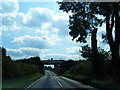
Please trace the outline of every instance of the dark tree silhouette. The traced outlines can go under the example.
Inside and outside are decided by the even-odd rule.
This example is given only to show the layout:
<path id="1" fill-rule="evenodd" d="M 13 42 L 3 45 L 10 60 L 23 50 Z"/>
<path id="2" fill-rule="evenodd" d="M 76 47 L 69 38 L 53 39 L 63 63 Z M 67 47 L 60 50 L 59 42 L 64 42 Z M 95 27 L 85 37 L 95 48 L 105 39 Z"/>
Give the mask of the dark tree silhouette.
<path id="1" fill-rule="evenodd" d="M 60 6 L 60 10 L 62 10 L 68 12 L 72 12 L 73 14 L 74 15 L 70 16 L 69 23 L 69 29 L 71 30 L 69 34 L 73 37 L 73 41 L 76 37 L 78 39 L 75 41 L 80 42 L 86 43 L 86 39 L 87 35 L 91 35 L 92 51 L 93 61 L 92 68 L 93 66 L 92 70 L 94 75 L 94 73 L 96 74 L 101 71 L 98 69 L 100 68 L 98 64 L 100 63 L 97 47 L 97 38 L 96 40 L 97 34 L 97 27 L 102 25 L 101 24 L 103 21 L 102 20 L 97 18 L 96 13 L 92 11 L 90 7 L 91 3 L 79 2 L 60 2 L 58 3 Z M 98 65 L 95 65 L 96 64 Z"/>
<path id="2" fill-rule="evenodd" d="M 2 55 L 5 56 L 6 56 L 6 51 L 4 47 L 2 47 Z M 1 46 L 0 48 L 1 50 Z"/>
<path id="3" fill-rule="evenodd" d="M 104 49 L 102 49 L 99 47 L 98 49 L 97 47 L 99 59 L 100 60 L 98 64 L 96 61 L 98 60 L 96 60 L 93 62 L 92 61 L 93 66 L 92 67 L 92 70 L 96 70 L 97 69 L 93 69 L 93 68 L 97 68 L 96 67 L 100 70 L 98 72 L 96 71 L 92 71 L 93 73 L 96 72 L 96 73 L 101 75 L 101 77 L 103 77 L 107 75 L 108 73 L 108 69 L 109 61 L 111 58 L 110 59 L 111 54 L 110 51 L 106 52 L 108 51 L 104 51 Z M 81 54 L 81 56 L 91 62 L 92 56 L 93 58 L 92 53 L 92 49 L 87 45 L 83 46 L 82 45 L 82 50 L 80 50 Z"/>
<path id="4" fill-rule="evenodd" d="M 83 46 L 82 45 L 82 50 L 80 50 L 81 54 L 82 57 L 88 60 L 91 60 L 92 58 L 92 52 L 91 48 L 87 45 Z"/>
<path id="5" fill-rule="evenodd" d="M 103 15 L 105 17 L 106 29 L 106 35 L 104 35 L 108 38 L 106 39 L 110 47 L 111 52 L 112 56 L 112 59 L 110 68 L 111 72 L 116 74 L 120 75 L 120 71 L 119 73 L 120 67 L 120 58 L 119 54 L 120 38 L 120 25 L 119 27 L 120 23 L 120 3 L 118 2 L 109 2 L 104 3 L 91 3 L 91 8 L 93 10 L 95 10 L 93 11 L 98 13 L 96 14 Z M 114 29 L 115 38 L 114 38 L 112 33 L 113 31 Z M 93 7 L 92 6 L 95 6 L 96 8 L 96 9 Z"/>
<path id="6" fill-rule="evenodd" d="M 76 38 L 78 38 L 77 41 L 84 42 L 86 42 L 87 33 L 92 32 L 92 38 L 94 35 L 95 37 L 91 39 L 94 39 L 91 45 L 94 45 L 96 46 L 91 46 L 94 48 L 92 48 L 94 52 L 93 51 L 94 60 L 98 61 L 100 61 L 95 59 L 97 56 L 97 52 L 96 45 L 95 44 L 97 44 L 96 41 L 96 31 L 95 34 L 94 31 L 98 25 L 101 26 L 105 21 L 106 25 L 106 33 L 108 44 L 109 44 L 112 56 L 111 66 L 111 70 L 113 73 L 120 74 L 119 70 L 120 68 L 120 59 L 119 55 L 120 37 L 120 29 L 119 31 L 120 25 L 120 3 L 118 2 L 108 2 L 104 3 L 100 2 L 92 3 L 94 2 L 58 2 L 58 3 L 60 6 L 60 10 L 62 10 L 66 12 L 70 12 L 75 13 L 71 16 L 70 17 L 69 23 L 70 34 L 73 38 L 73 41 Z M 106 18 L 104 19 L 98 19 L 97 15 L 101 15 L 101 16 Z M 112 33 L 114 29 L 115 31 L 115 38 L 113 38 L 113 34 Z M 93 36 L 93 32 L 94 34 Z"/>
<path id="7" fill-rule="evenodd" d="M 92 56 L 92 49 L 87 45 L 83 46 L 82 45 L 82 50 L 80 50 L 81 54 L 82 57 L 88 60 L 91 60 Z M 98 48 L 98 53 L 100 58 L 104 60 L 110 60 L 111 59 L 111 55 L 110 51 L 104 51 L 104 49 L 101 49 L 99 46 Z"/>

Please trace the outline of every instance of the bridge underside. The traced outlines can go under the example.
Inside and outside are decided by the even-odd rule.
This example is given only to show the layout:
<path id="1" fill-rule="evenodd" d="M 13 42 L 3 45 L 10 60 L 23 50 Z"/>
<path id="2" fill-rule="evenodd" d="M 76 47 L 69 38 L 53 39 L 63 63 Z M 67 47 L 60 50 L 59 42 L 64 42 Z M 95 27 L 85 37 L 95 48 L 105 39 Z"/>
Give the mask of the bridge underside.
<path id="1" fill-rule="evenodd" d="M 60 68 L 61 64 L 65 61 L 63 60 L 45 60 L 41 62 L 45 65 L 54 65 L 54 68 Z"/>

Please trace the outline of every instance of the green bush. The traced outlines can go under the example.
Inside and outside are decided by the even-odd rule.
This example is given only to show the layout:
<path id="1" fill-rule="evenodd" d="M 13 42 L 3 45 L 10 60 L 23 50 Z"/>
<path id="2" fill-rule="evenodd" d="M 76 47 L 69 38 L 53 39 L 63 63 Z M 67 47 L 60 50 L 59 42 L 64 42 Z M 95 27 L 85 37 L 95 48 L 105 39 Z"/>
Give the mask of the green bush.
<path id="1" fill-rule="evenodd" d="M 39 70 L 43 68 L 39 68 L 43 66 L 41 64 L 39 58 L 36 58 L 36 57 L 32 59 L 31 57 L 30 61 L 28 58 L 28 60 L 24 59 L 22 61 L 18 60 L 19 61 L 14 61 L 8 56 L 6 56 L 6 50 L 5 49 L 1 49 L 3 50 L 2 53 L 3 53 L 2 60 L 2 73 L 3 79 L 9 79 L 18 78 L 31 75 L 44 70 Z"/>
<path id="2" fill-rule="evenodd" d="M 73 66 L 69 71 L 69 73 L 80 74 L 82 74 L 89 75 L 91 70 L 91 62 L 89 61 L 80 61 L 77 65 Z"/>

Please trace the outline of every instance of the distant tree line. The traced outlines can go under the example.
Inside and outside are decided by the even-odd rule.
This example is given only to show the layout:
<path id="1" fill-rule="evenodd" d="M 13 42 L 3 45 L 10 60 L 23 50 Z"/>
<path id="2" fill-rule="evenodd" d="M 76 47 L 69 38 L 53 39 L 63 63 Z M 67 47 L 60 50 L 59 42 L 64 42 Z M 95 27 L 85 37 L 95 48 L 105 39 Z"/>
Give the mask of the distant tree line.
<path id="1" fill-rule="evenodd" d="M 6 56 L 6 49 L 5 48 L 1 48 L 0 46 L 0 48 L 2 52 L 2 78 L 5 79 L 11 79 L 18 78 L 34 74 L 40 72 L 38 73 L 44 74 L 44 70 L 42 69 L 44 69 L 39 57 L 32 57 L 28 59 L 15 60 L 17 61 L 12 60 L 10 56 Z"/>

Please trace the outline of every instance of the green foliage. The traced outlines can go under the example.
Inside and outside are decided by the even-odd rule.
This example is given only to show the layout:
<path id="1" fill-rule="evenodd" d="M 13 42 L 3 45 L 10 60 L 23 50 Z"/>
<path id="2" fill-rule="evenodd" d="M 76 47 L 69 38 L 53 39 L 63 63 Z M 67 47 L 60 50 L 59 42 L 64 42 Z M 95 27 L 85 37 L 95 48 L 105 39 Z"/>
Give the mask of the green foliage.
<path id="1" fill-rule="evenodd" d="M 26 88 L 27 87 L 32 83 L 39 78 L 43 76 L 43 75 L 38 72 L 39 73 L 37 73 L 30 75 L 29 75 L 22 77 L 14 79 L 10 80 L 12 79 L 5 80 L 7 79 L 3 80 L 3 85 L 2 86 L 3 90 L 9 88 Z"/>
<path id="2" fill-rule="evenodd" d="M 20 63 L 33 65 L 35 65 L 40 69 L 38 69 L 40 73 L 44 74 L 44 67 L 42 63 L 41 62 L 39 57 L 30 57 L 32 58 L 18 60 L 14 62 Z"/>
<path id="3" fill-rule="evenodd" d="M 82 60 L 84 61 L 79 61 L 79 63 L 74 66 L 73 67 L 69 69 L 68 73 L 71 73 L 81 75 L 88 75 L 89 77 L 91 70 L 91 62 L 90 61 Z"/>
<path id="4" fill-rule="evenodd" d="M 111 60 L 112 56 L 111 58 L 111 52 L 109 51 L 105 51 L 103 48 L 102 50 L 99 46 L 98 50 L 100 58 L 100 59 L 105 60 Z"/>
<path id="5" fill-rule="evenodd" d="M 119 90 L 116 88 L 120 88 L 120 82 L 117 82 L 120 80 L 119 77 L 119 76 L 110 77 L 112 76 L 107 72 L 108 70 L 109 69 L 104 69 L 107 74 L 108 73 L 107 75 L 101 78 L 96 78 L 92 76 L 91 71 L 91 62 L 88 60 L 84 60 L 86 61 L 81 61 L 77 64 L 72 67 L 66 71 L 63 75 L 72 79 L 74 79 L 83 83 L 93 86 L 97 88 L 99 88 L 103 90 L 103 89 L 107 89 L 110 88 L 108 89 L 114 88 L 115 90 Z M 109 60 L 106 60 L 106 65 L 104 66 L 108 66 L 110 62 Z M 101 76 L 104 74 L 100 74 Z"/>
<path id="6" fill-rule="evenodd" d="M 97 10 L 95 10 L 97 5 L 94 2 L 93 6 L 92 3 L 88 2 L 58 2 L 58 3 L 60 7 L 59 9 L 64 11 L 66 12 L 70 12 L 74 13 L 69 17 L 69 29 L 71 30 L 69 34 L 71 35 L 72 38 L 73 36 L 73 41 L 76 37 L 77 38 L 76 40 L 77 42 L 81 42 L 86 43 L 86 38 L 89 33 L 91 33 L 95 27 L 98 28 L 96 27 L 101 26 L 104 20 L 98 18 L 96 14 L 97 14 Z M 94 11 L 92 10 L 93 8 L 94 10 Z"/>
<path id="7" fill-rule="evenodd" d="M 93 56 L 92 55 L 92 49 L 87 45 L 83 46 L 82 45 L 82 50 L 80 50 L 81 54 L 82 57 L 88 60 L 91 60 Z M 99 58 L 102 60 L 111 60 L 111 52 L 109 51 L 105 51 L 103 48 L 102 50 L 99 46 L 98 50 Z"/>
<path id="8" fill-rule="evenodd" d="M 90 47 L 87 46 L 89 45 L 84 45 L 86 46 L 82 46 L 82 50 L 80 50 L 81 54 L 82 57 L 88 59 L 86 60 L 91 60 L 92 55 L 92 51 Z"/>
<path id="9" fill-rule="evenodd" d="M 9 79 L 18 78 L 26 76 L 31 75 L 38 72 L 43 73 L 43 68 L 39 58 L 38 57 L 34 57 L 27 60 L 22 60 L 14 61 L 8 56 L 6 56 L 6 50 L 5 49 L 1 49 L 3 50 L 2 63 L 2 75 L 3 79 Z"/>
<path id="10" fill-rule="evenodd" d="M 98 63 L 94 63 L 93 62 L 92 50 L 89 46 L 88 48 L 88 45 L 84 45 L 86 46 L 82 46 L 82 50 L 79 52 L 81 52 L 81 56 L 82 56 L 89 61 L 91 61 L 92 63 L 92 68 L 93 66 L 96 70 L 97 67 L 98 71 L 97 69 L 95 76 L 98 76 L 100 79 L 102 73 L 103 78 L 108 72 L 109 71 L 107 71 L 109 67 L 108 61 L 109 63 L 110 61 L 108 60 L 111 60 L 111 55 L 110 51 L 106 52 L 108 51 L 104 51 L 104 49 L 98 48 L 98 53 L 99 59 L 98 57 L 97 56 L 96 60 L 93 61 L 96 62 Z M 99 62 L 97 62 L 98 58 L 99 60 Z M 92 73 L 93 68 L 91 71 Z M 97 74 L 99 75 L 96 75 Z"/>
<path id="11" fill-rule="evenodd" d="M 77 61 L 67 60 L 69 61 L 64 61 L 61 65 L 60 74 L 59 72 L 60 75 L 67 71 L 68 70 L 73 66 L 77 64 L 79 62 Z"/>

